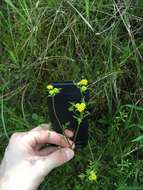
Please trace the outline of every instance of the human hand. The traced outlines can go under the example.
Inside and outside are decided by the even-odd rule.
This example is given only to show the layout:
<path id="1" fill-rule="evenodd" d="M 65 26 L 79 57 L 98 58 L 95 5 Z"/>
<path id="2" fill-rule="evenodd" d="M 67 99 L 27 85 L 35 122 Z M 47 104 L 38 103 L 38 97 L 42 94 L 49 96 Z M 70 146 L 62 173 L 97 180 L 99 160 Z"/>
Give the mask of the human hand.
<path id="1" fill-rule="evenodd" d="M 13 134 L 6 149 L 4 157 L 0 169 L 0 190 L 33 190 L 37 189 L 40 184 L 44 179 L 47 174 L 53 169 L 63 164 L 73 158 L 74 154 L 73 150 L 70 148 L 73 143 L 72 141 L 66 138 L 62 135 L 50 130 L 48 124 L 43 124 L 36 128 L 35 128 L 28 132 L 20 132 Z M 51 144 L 58 145 L 58 147 L 50 146 L 48 148 L 40 149 L 42 144 Z M 73 136 L 72 132 L 67 130 L 65 133 L 68 138 Z"/>

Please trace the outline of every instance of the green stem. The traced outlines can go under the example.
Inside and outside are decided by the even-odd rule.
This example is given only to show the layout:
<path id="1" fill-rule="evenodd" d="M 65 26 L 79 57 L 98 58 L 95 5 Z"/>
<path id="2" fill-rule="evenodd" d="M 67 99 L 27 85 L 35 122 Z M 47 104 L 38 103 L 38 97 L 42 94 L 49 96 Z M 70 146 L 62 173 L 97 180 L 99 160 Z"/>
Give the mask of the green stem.
<path id="1" fill-rule="evenodd" d="M 54 96 L 52 96 L 52 105 L 54 113 L 54 114 L 59 125 L 64 135 L 66 140 L 70 146 L 71 146 L 71 145 L 68 139 L 65 134 L 64 129 L 57 115 L 55 108 L 54 100 Z"/>
<path id="2" fill-rule="evenodd" d="M 74 138 L 73 143 L 75 143 L 77 137 L 77 133 L 78 134 L 81 122 L 79 124 L 78 122 L 77 130 L 76 130 Z"/>
<path id="3" fill-rule="evenodd" d="M 58 118 L 57 114 L 56 113 L 54 102 L 54 96 L 52 96 L 52 103 L 54 114 L 59 125 L 62 130 L 63 130 L 62 126 L 59 119 Z"/>
<path id="4" fill-rule="evenodd" d="M 80 120 L 81 118 L 80 122 L 78 121 L 77 129 L 76 130 L 73 142 L 75 143 L 77 136 L 79 131 L 80 125 L 81 124 L 84 117 L 83 118 L 83 113 L 80 113 Z"/>

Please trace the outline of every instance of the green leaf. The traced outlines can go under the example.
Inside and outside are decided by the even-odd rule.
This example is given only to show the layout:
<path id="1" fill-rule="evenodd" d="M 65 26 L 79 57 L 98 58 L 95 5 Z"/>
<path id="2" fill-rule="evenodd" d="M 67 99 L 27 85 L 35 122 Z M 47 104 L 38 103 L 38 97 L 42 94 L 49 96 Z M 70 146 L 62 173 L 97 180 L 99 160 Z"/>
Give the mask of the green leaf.
<path id="1" fill-rule="evenodd" d="M 124 186 L 120 186 L 117 190 L 141 190 L 141 188 L 140 187 L 136 187 L 126 186 L 122 185 Z"/>
<path id="2" fill-rule="evenodd" d="M 126 107 L 140 111 L 143 111 L 143 107 L 138 106 L 134 105 L 127 104 Z"/>
<path id="3" fill-rule="evenodd" d="M 77 118 L 78 124 L 79 125 L 82 121 L 82 119 L 81 118 Z"/>
<path id="4" fill-rule="evenodd" d="M 35 113 L 32 114 L 32 119 L 37 121 L 39 117 L 37 117 L 39 116 Z"/>
<path id="5" fill-rule="evenodd" d="M 143 135 L 142 135 L 138 137 L 131 141 L 134 142 L 135 142 L 143 140 Z"/>
<path id="6" fill-rule="evenodd" d="M 17 60 L 15 54 L 12 52 L 14 51 L 8 50 L 8 52 L 12 61 L 15 63 L 17 62 Z"/>
<path id="7" fill-rule="evenodd" d="M 68 110 L 69 111 L 73 111 L 73 107 L 69 107 Z"/>
<path id="8" fill-rule="evenodd" d="M 134 128 L 132 127 L 137 128 L 143 129 L 143 125 L 137 124 L 132 124 L 126 127 L 129 128 Z"/>

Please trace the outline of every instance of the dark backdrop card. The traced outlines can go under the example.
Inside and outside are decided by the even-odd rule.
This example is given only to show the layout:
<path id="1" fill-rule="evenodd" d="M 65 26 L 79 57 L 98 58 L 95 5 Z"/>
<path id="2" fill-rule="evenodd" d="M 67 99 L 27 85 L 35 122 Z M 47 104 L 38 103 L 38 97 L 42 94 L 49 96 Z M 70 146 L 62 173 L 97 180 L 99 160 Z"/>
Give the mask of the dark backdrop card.
<path id="1" fill-rule="evenodd" d="M 69 111 L 68 108 L 71 107 L 71 103 L 69 102 L 76 103 L 81 101 L 81 94 L 79 88 L 76 87 L 72 81 L 62 81 L 60 82 L 53 82 L 51 83 L 54 87 L 61 88 L 61 89 L 60 93 L 59 93 L 53 97 L 48 97 L 48 104 L 49 116 L 53 126 L 54 130 L 60 133 L 62 133 L 62 129 L 60 125 L 64 125 L 67 123 L 69 123 L 68 128 L 74 131 L 76 131 L 77 127 L 77 121 L 73 116 L 73 112 Z M 76 147 L 83 147 L 87 145 L 88 139 L 88 126 L 89 128 L 88 118 L 84 118 L 82 123 L 81 124 L 77 135 L 76 142 Z M 84 96 L 85 98 L 85 102 L 88 102 L 89 98 L 89 91 L 87 90 Z"/>

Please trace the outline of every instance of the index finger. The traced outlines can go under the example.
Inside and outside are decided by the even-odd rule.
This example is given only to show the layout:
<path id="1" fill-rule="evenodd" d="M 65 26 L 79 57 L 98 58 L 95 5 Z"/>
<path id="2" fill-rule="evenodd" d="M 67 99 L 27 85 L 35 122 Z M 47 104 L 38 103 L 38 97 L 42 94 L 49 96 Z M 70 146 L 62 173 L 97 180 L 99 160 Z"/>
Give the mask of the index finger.
<path id="1" fill-rule="evenodd" d="M 32 131 L 28 132 L 26 136 L 25 137 L 26 142 L 32 147 L 35 147 L 40 144 L 51 144 L 58 145 L 64 147 L 72 147 L 70 146 L 74 143 L 73 142 L 64 136 L 54 131 L 44 130 L 40 130 L 38 131 Z"/>

